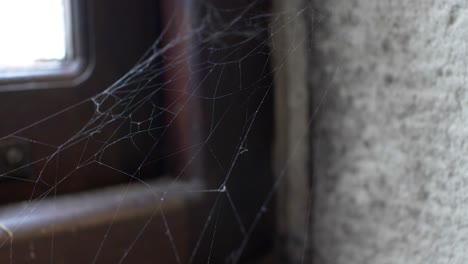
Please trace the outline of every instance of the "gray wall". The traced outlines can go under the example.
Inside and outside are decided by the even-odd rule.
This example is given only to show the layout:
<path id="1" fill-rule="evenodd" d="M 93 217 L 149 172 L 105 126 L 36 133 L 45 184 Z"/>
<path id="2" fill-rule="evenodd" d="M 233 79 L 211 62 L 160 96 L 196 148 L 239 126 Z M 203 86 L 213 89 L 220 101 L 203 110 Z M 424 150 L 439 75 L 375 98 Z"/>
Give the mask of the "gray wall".
<path id="1" fill-rule="evenodd" d="M 311 116 L 326 91 L 327 95 L 319 113 L 315 116 L 311 141 L 312 154 L 311 171 L 314 189 L 314 211 L 311 227 L 313 242 L 309 244 L 316 263 L 417 263 L 468 263 L 468 113 L 466 77 L 468 57 L 468 18 L 467 1 L 392 0 L 386 1 L 357 0 L 328 0 L 314 5 L 309 9 L 309 29 L 314 31 L 308 62 L 309 84 L 312 99 Z"/>

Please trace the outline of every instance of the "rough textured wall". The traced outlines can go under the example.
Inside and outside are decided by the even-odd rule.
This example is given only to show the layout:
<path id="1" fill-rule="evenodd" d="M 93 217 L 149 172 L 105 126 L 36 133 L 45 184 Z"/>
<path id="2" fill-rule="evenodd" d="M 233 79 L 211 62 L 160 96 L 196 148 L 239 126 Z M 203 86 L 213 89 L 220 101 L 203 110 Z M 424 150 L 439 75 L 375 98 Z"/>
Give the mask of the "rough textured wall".
<path id="1" fill-rule="evenodd" d="M 327 92 L 326 100 L 317 116 L 312 137 L 313 160 L 312 165 L 315 195 L 312 228 L 314 242 L 310 244 L 316 263 L 341 263 L 345 264 L 384 263 L 468 263 L 468 98 L 466 80 L 468 57 L 468 1 L 391 0 L 387 1 L 356 0 L 321 1 L 310 13 L 311 20 L 308 26 L 316 28 L 309 62 L 310 86 L 315 104 L 310 111 L 315 110 L 323 93 Z M 324 18 L 318 23 L 311 21 L 318 13 Z"/>

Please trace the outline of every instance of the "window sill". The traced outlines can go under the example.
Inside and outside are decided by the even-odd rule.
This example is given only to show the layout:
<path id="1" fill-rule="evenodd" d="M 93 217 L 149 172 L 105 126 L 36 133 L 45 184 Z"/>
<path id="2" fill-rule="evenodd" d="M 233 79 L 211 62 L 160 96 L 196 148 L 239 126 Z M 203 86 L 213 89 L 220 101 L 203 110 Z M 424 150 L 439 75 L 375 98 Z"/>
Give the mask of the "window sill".
<path id="1" fill-rule="evenodd" d="M 49 263 L 52 259 L 60 263 L 92 263 L 95 256 L 99 256 L 99 263 L 117 263 L 122 256 L 130 263 L 144 263 L 158 261 L 168 263 L 175 261 L 174 254 L 167 232 L 171 231 L 171 237 L 177 237 L 175 242 L 179 257 L 185 259 L 190 256 L 192 248 L 190 244 L 190 218 L 187 214 L 189 206 L 194 206 L 201 201 L 200 193 L 188 191 L 198 188 L 192 183 L 174 183 L 158 180 L 147 185 L 135 184 L 115 186 L 95 191 L 44 199 L 40 201 L 19 203 L 4 207 L 0 212 L 0 263 L 9 263 L 10 254 L 14 254 L 14 260 L 23 259 L 27 262 L 32 261 L 36 263 Z M 166 227 L 170 222 L 170 229 Z"/>

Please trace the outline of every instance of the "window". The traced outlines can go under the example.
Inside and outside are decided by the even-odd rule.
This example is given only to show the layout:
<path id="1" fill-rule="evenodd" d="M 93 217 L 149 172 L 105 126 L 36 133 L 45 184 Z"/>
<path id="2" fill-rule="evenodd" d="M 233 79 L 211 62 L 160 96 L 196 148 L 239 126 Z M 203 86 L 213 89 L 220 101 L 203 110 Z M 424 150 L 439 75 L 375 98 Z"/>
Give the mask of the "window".
<path id="1" fill-rule="evenodd" d="M 13 169 L 16 178 L 21 180 L 5 179 L 1 180 L 0 189 L 0 203 L 8 203 L 21 200 L 30 199 L 43 192 L 47 184 L 40 183 L 34 188 L 38 173 L 37 167 L 31 166 L 25 170 L 15 170 L 51 152 L 54 149 L 34 142 L 46 142 L 50 145 L 61 144 L 88 121 L 94 110 L 91 103 L 72 109 L 50 121 L 23 131 L 21 135 L 12 138 L 12 133 L 38 121 L 46 119 L 60 111 L 89 98 L 105 89 L 127 72 L 153 42 L 158 33 L 157 6 L 156 1 L 148 0 L 136 5 L 123 0 L 115 1 L 55 1 L 35 0 L 31 2 L 40 2 L 45 6 L 56 4 L 56 8 L 70 13 L 70 44 L 66 40 L 65 54 L 55 53 L 52 61 L 44 62 L 49 68 L 40 70 L 40 74 L 31 74 L 38 71 L 37 62 L 32 63 L 34 67 L 26 67 L 22 64 L 20 72 L 10 69 L 10 78 L 0 75 L 0 117 L 2 121 L 0 128 L 0 160 L 9 160 L 5 157 L 10 149 L 21 150 L 23 159 L 15 165 L 8 165 L 8 170 Z M 105 170 L 93 168 L 88 171 L 78 173 L 57 190 L 57 194 L 81 191 L 119 183 L 125 179 Z M 119 161 L 123 152 L 122 147 L 113 149 L 114 153 L 107 158 Z M 58 169 L 58 175 L 66 175 L 70 167 L 66 165 Z M 16 48 L 9 53 L 23 54 L 24 50 Z M 51 74 L 50 65 L 56 65 L 58 70 Z M 28 24 L 34 23 L 28 15 L 24 22 Z M 2 41 L 15 42 L 2 36 Z M 22 16 L 23 12 L 17 11 L 17 16 Z M 12 190 L 5 193 L 2 188 Z M 127 164 L 131 164 L 131 159 L 127 159 Z M 50 172 L 44 173 L 50 178 Z M 22 0 L 21 4 L 30 2 Z M 72 155 L 72 149 L 68 154 L 63 155 Z M 99 173 L 99 178 L 93 175 Z M 144 20 L 138 17 L 145 16 Z M 8 3 L 13 1 L 0 1 Z M 24 30 L 29 30 L 27 25 Z M 33 9 L 31 5 L 26 7 Z M 9 61 L 15 61 L 13 57 Z M 11 12 L 15 11 L 10 7 Z"/>
<path id="2" fill-rule="evenodd" d="M 0 1 L 0 34 L 2 37 L 2 42 L 0 42 L 0 76 L 3 78 L 19 75 L 24 71 L 28 71 L 32 73 L 54 67 L 67 59 L 67 53 L 71 52 L 67 47 L 67 35 L 71 34 L 67 31 L 68 17 L 66 17 L 65 6 L 62 0 L 37 0 L 33 1 L 23 0 Z"/>
<path id="3" fill-rule="evenodd" d="M 78 82 L 55 82 L 51 80 L 16 82 L 17 88 L 0 94 L 0 117 L 4 122 L 0 129 L 0 143 L 6 145 L 8 159 L 18 163 L 20 156 L 32 169 L 0 184 L 0 201 L 9 205 L 0 208 L 0 242 L 4 238 L 0 253 L 0 260 L 9 263 L 9 254 L 13 251 L 13 261 L 21 256 L 37 263 L 49 263 L 53 260 L 66 263 L 170 263 L 203 262 L 208 256 L 218 263 L 230 258 L 251 258 L 263 255 L 272 247 L 273 210 L 264 210 L 263 203 L 272 185 L 271 164 L 271 93 L 272 79 L 269 73 L 268 16 L 262 15 L 268 4 L 259 1 L 248 5 L 243 1 L 209 1 L 199 5 L 185 6 L 186 1 L 164 1 L 144 0 L 136 2 L 122 0 L 80 1 L 72 1 L 73 20 L 86 38 L 86 54 L 91 62 L 85 78 Z M 220 219 L 216 233 L 218 244 L 211 255 L 210 248 L 214 222 L 206 219 L 215 215 Z M 248 228 L 258 213 L 269 215 L 256 222 L 255 234 L 248 234 Z M 41 83 L 43 89 L 24 89 L 32 83 Z M 146 170 L 134 175 L 127 173 L 145 165 Z M 168 132 L 154 135 L 146 135 L 147 130 Z M 34 260 L 31 256 L 31 243 L 35 245 Z M 241 245 L 241 253 L 236 256 L 233 251 Z M 184 10 L 194 17 L 185 17 Z M 102 155 L 102 145 L 108 150 Z M 148 56 L 138 60 L 147 51 Z M 27 200 L 19 205 L 15 202 Z"/>
<path id="4" fill-rule="evenodd" d="M 0 91 L 21 90 L 36 88 L 64 87 L 73 85 L 71 83 L 85 73 L 90 61 L 85 52 L 88 37 L 77 18 L 84 14 L 84 3 L 68 0 L 5 0 L 0 2 L 0 34 L 2 38 L 0 45 Z"/>

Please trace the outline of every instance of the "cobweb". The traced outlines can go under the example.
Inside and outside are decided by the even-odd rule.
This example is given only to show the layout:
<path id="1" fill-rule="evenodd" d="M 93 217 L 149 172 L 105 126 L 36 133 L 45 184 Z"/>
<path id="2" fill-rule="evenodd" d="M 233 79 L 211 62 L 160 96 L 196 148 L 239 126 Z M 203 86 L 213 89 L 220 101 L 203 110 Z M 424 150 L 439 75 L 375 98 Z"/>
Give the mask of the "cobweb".
<path id="1" fill-rule="evenodd" d="M 86 252 L 88 263 L 105 263 L 109 259 L 116 263 L 130 262 L 143 246 L 161 258 L 147 259 L 148 263 L 214 263 L 227 262 L 238 263 L 265 253 L 273 249 L 275 208 L 274 197 L 282 181 L 282 173 L 275 179 L 272 172 L 273 117 L 273 92 L 275 75 L 284 68 L 284 63 L 295 47 L 309 40 L 309 32 L 300 39 L 288 39 L 292 48 L 273 60 L 275 48 L 271 41 L 279 31 L 296 23 L 312 12 L 312 7 L 305 5 L 299 9 L 274 11 L 264 1 L 256 0 L 232 7 L 227 3 L 223 8 L 208 2 L 190 3 L 185 11 L 170 13 L 161 33 L 135 66 L 113 84 L 96 94 L 9 134 L 0 136 L 0 140 L 22 142 L 32 147 L 31 162 L 2 172 L 2 180 L 30 186 L 29 197 L 24 198 L 20 210 L 4 210 L 1 215 L 10 214 L 11 223 L 1 223 L 1 228 L 7 236 L 0 248 L 8 253 L 10 263 L 20 263 L 26 259 L 33 262 L 39 253 L 30 247 L 28 256 L 16 254 L 17 236 L 30 221 L 42 221 L 33 217 L 49 203 L 54 209 L 65 203 L 68 195 L 77 195 L 85 190 L 73 187 L 77 182 L 90 180 L 100 186 L 119 186 L 119 194 L 113 197 L 118 205 L 110 210 L 111 220 L 105 223 L 103 229 L 87 240 L 85 235 L 75 238 L 92 245 L 92 252 Z M 113 257 L 105 257 L 116 236 L 127 228 L 121 221 L 120 214 L 129 208 L 128 202 L 141 196 L 146 200 L 133 206 L 153 205 L 147 214 L 134 209 L 131 213 L 142 220 L 128 227 L 132 235 L 119 239 L 120 248 L 111 249 Z M 60 263 L 60 230 L 52 228 L 51 234 L 40 248 L 47 251 L 49 261 Z M 72 128 L 61 127 L 70 112 L 82 112 L 85 120 Z M 58 138 L 35 134 L 42 129 L 51 127 L 64 132 Z M 182 198 L 190 201 L 175 214 L 171 208 Z M 93 199 L 81 198 L 82 204 L 74 204 L 85 209 L 93 205 Z M 155 221 L 163 232 L 154 231 Z M 179 17 L 183 12 L 191 15 L 183 18 Z M 284 172 L 288 163 L 279 166 Z"/>

